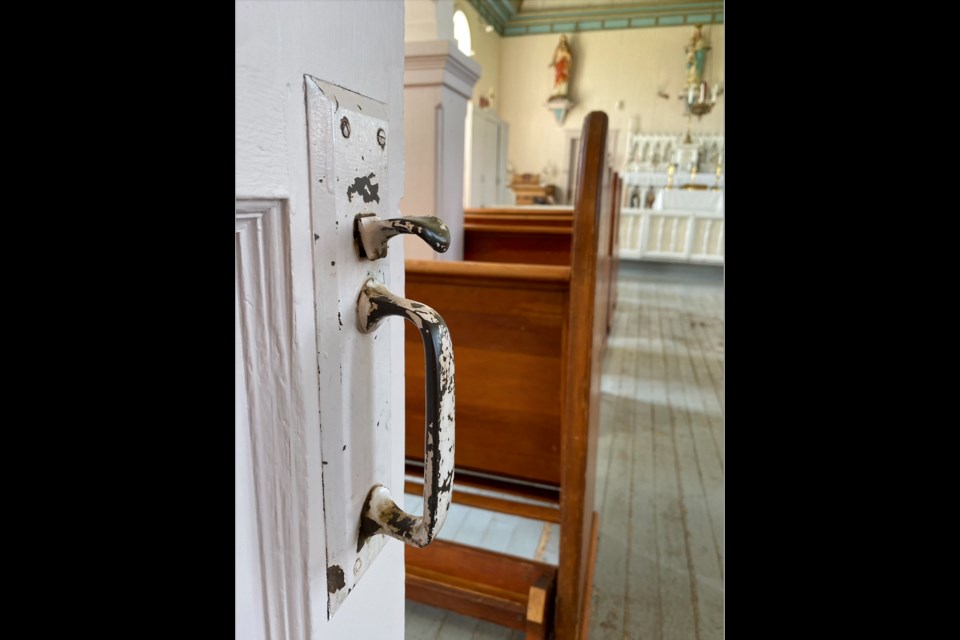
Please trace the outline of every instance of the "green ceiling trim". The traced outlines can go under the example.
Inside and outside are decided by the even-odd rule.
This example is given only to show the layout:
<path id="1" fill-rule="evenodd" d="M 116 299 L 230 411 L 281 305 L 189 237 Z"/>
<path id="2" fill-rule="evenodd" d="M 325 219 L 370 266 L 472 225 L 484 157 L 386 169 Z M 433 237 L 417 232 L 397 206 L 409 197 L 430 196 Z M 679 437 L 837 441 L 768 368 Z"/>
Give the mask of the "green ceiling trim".
<path id="1" fill-rule="evenodd" d="M 663 26 L 669 26 L 683 24 L 684 22 L 684 16 L 662 16 L 658 18 L 658 23 Z"/>
<path id="2" fill-rule="evenodd" d="M 502 36 L 536 35 L 546 33 L 626 29 L 691 24 L 723 24 L 723 2 L 681 2 L 652 5 L 608 5 L 604 7 L 586 7 L 579 9 L 523 12 L 522 7 L 518 14 L 515 4 L 509 0 L 467 0 L 488 23 Z"/>
<path id="3" fill-rule="evenodd" d="M 652 14 L 656 15 L 678 13 L 683 15 L 700 12 L 722 9 L 723 2 L 704 2 L 700 3 L 680 3 L 656 5 L 645 4 L 641 5 L 609 5 L 598 7 L 588 7 L 565 9 L 556 9 L 524 12 L 522 11 L 514 17 L 514 21 L 553 19 L 565 16 L 575 18 L 597 17 L 615 14 Z"/>
<path id="4" fill-rule="evenodd" d="M 497 15 L 502 22 L 505 23 L 515 17 L 515 14 L 512 7 L 507 3 L 495 1 L 497 0 L 494 0 L 486 2 Z"/>
<path id="5" fill-rule="evenodd" d="M 504 21 L 491 7 L 490 0 L 466 0 L 480 15 L 487 23 L 494 27 L 495 31 L 501 36 L 505 35 Z"/>

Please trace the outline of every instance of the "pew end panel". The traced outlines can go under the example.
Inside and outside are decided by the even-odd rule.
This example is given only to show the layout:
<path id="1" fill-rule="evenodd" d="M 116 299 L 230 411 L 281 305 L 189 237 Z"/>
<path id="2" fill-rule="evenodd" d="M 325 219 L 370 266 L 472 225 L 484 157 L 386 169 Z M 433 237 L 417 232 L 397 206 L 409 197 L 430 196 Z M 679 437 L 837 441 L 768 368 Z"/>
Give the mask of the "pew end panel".
<path id="1" fill-rule="evenodd" d="M 561 380 L 564 335 L 569 301 L 570 267 L 495 264 L 407 260 L 406 295 L 442 312 L 455 346 L 456 389 L 456 468 L 559 487 L 561 482 L 560 462 Z M 406 455 L 410 461 L 423 460 L 423 347 L 415 328 L 409 327 L 405 343 L 407 364 Z"/>

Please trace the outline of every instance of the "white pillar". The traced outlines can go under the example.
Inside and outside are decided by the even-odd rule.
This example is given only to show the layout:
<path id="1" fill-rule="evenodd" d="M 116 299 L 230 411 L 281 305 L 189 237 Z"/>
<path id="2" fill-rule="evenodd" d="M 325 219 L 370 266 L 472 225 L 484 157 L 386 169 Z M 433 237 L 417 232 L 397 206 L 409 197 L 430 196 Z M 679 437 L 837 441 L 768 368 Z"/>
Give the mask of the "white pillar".
<path id="1" fill-rule="evenodd" d="M 460 52 L 453 40 L 405 42 L 404 105 L 404 133 L 406 150 L 405 169 L 405 194 L 401 202 L 401 212 L 407 216 L 434 215 L 444 220 L 451 230 L 451 247 L 445 254 L 437 254 L 416 237 L 406 236 L 404 240 L 406 258 L 463 260 L 463 223 L 464 135 L 466 108 L 481 69 L 479 64 Z"/>

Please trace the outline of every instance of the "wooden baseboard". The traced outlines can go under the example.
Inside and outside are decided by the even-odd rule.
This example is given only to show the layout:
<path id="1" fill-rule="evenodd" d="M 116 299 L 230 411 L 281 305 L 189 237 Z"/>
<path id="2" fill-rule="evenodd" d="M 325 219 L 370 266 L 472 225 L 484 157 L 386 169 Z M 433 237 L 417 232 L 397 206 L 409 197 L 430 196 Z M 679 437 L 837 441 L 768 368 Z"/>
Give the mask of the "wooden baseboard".
<path id="1" fill-rule="evenodd" d="M 578 636 L 580 640 L 587 640 L 589 637 L 589 627 L 592 597 L 592 588 L 596 559 L 598 540 L 598 514 L 595 510 L 592 517 L 591 532 L 588 560 L 587 574 L 584 588 L 583 599 L 583 603 L 581 608 L 582 614 L 580 632 Z"/>

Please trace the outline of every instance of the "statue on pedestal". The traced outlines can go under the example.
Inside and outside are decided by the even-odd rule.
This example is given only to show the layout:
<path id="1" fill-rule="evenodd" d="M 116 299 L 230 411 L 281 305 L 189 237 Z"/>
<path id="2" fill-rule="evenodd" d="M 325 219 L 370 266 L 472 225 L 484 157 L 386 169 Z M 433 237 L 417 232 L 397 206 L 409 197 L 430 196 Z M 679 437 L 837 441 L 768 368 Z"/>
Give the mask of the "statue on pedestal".
<path id="1" fill-rule="evenodd" d="M 570 49 L 565 35 L 561 35 L 560 40 L 554 52 L 552 61 L 548 66 L 554 67 L 554 83 L 551 97 L 566 97 L 568 94 L 568 88 L 569 80 L 573 59 L 572 52 Z"/>
<path id="2" fill-rule="evenodd" d="M 711 48 L 705 39 L 702 33 L 702 25 L 698 24 L 695 27 L 694 32 L 689 43 L 685 48 L 687 55 L 687 87 L 697 87 L 700 83 L 702 79 L 706 56 L 706 52 Z"/>

